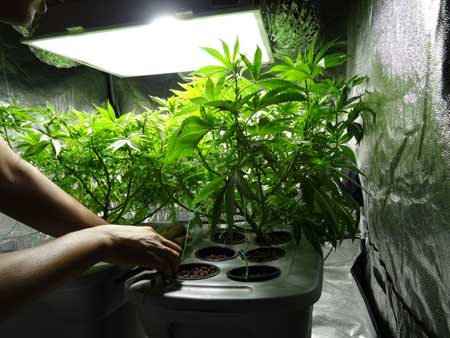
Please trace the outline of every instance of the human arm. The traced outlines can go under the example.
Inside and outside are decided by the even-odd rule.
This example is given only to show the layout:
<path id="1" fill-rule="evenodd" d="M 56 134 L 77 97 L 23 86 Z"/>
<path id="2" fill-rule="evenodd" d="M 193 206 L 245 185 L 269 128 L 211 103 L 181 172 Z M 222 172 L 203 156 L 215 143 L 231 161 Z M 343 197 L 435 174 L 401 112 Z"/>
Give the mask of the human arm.
<path id="1" fill-rule="evenodd" d="M 40 231 L 55 237 L 61 236 L 70 232 L 108 223 L 107 221 L 98 216 L 73 198 L 57 186 L 31 165 L 14 153 L 4 141 L 0 139 L 0 211 Z M 163 236 L 181 245 L 184 241 L 185 230 L 184 226 L 178 225 L 160 232 Z"/>
<path id="2" fill-rule="evenodd" d="M 92 265 L 99 261 L 107 261 L 113 263 L 132 266 L 137 265 L 147 268 L 156 268 L 167 275 L 173 275 L 178 267 L 181 248 L 159 235 L 150 227 L 140 227 L 116 225 L 103 225 L 68 234 L 37 247 L 14 252 L 0 254 L 0 316 L 1 320 L 12 313 L 29 301 L 84 271 Z"/>
<path id="3" fill-rule="evenodd" d="M 53 183 L 35 168 L 13 152 L 4 141 L 0 139 L 0 211 L 19 221 L 47 234 L 57 237 L 77 230 L 108 223 L 85 207 Z"/>

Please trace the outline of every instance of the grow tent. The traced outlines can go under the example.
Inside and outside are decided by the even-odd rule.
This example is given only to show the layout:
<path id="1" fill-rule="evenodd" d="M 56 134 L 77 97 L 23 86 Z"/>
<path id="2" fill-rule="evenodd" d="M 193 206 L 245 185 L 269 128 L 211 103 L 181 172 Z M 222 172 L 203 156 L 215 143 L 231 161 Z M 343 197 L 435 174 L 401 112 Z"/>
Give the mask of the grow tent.
<path id="1" fill-rule="evenodd" d="M 348 67 L 348 74 L 367 74 L 370 78 L 370 88 L 377 103 L 377 125 L 367 121 L 368 132 L 359 155 L 361 167 L 368 175 L 362 182 L 365 189 L 365 209 L 368 231 L 362 268 L 366 273 L 365 288 L 371 301 L 381 337 L 449 337 L 449 293 L 450 278 L 448 242 L 450 238 L 448 218 L 449 175 L 448 140 L 448 1 L 390 0 L 361 1 L 350 5 L 345 2 L 322 1 L 324 20 L 330 28 L 323 33 L 333 37 L 333 27 L 346 27 L 342 17 L 349 13 L 349 52 L 354 56 Z M 101 105 L 107 100 L 108 92 L 104 74 L 82 67 L 70 70 L 58 70 L 41 64 L 18 42 L 19 36 L 9 27 L 1 25 L 1 57 L 0 101 L 5 105 L 13 99 L 25 104 L 45 104 L 48 100 L 63 111 L 70 105 L 90 110 L 92 101 Z M 374 337 L 373 331 L 369 328 L 363 333 L 354 328 L 359 326 L 369 327 L 368 317 L 360 318 L 363 306 L 360 299 L 354 304 L 356 289 L 347 287 L 354 282 L 348 276 L 349 260 L 342 264 L 340 258 L 354 256 L 343 252 L 344 248 L 328 261 L 330 275 L 340 275 L 334 279 L 325 273 L 324 294 L 315 309 L 328 311 L 316 313 L 312 336 L 319 338 L 330 334 L 334 337 Z M 165 77 L 116 81 L 117 98 L 124 110 L 140 106 L 136 102 L 145 102 L 148 93 L 164 96 L 165 88 L 171 88 L 179 80 L 175 74 Z M 1 234 L 12 234 L 8 226 Z M 344 269 L 342 276 L 338 271 Z"/>

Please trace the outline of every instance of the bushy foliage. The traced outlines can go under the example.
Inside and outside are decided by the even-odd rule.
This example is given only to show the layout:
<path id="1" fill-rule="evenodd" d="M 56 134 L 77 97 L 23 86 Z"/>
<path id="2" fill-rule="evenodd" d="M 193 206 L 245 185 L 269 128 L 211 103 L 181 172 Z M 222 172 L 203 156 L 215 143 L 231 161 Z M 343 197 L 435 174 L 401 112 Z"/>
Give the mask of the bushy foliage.
<path id="1" fill-rule="evenodd" d="M 261 0 L 260 3 L 266 28 L 272 48 L 276 57 L 287 56 L 294 58 L 301 52 L 307 51 L 310 45 L 319 33 L 320 27 L 317 11 L 311 3 L 307 1 L 280 0 L 274 1 Z"/>
<path id="2" fill-rule="evenodd" d="M 24 158 L 39 168 L 46 175 L 59 186 L 106 220 L 116 223 L 136 224 L 145 220 L 166 204 L 168 198 L 159 188 L 161 146 L 160 127 L 163 123 L 162 116 L 148 112 L 138 115 L 129 113 L 117 118 L 114 111 L 110 105 L 105 109 L 97 106 L 97 113 L 88 113 L 75 110 L 65 113 L 55 111 L 52 106 L 25 109 L 15 105 L 1 109 L 2 135 Z"/>
<path id="3" fill-rule="evenodd" d="M 327 70 L 346 62 L 346 55 L 328 52 L 334 43 L 328 43 L 318 49 L 313 41 L 308 50 L 299 53 L 293 58 L 286 56 L 269 70 L 263 69 L 261 52 L 258 47 L 252 59 L 240 53 L 238 39 L 233 48 L 224 43 L 222 51 L 204 48 L 220 64 L 199 69 L 168 98 L 153 98 L 160 108 L 140 114 L 130 113 L 117 117 L 111 106 L 104 108 L 97 107 L 97 114 L 73 110 L 66 113 L 56 112 L 52 107 L 25 109 L 15 105 L 1 108 L 0 133 L 25 158 L 37 166 L 58 185 L 103 217 L 114 223 L 141 223 L 162 207 L 178 205 L 192 212 L 199 223 L 202 216 L 208 218 L 213 227 L 222 222 L 233 228 L 236 218 L 244 219 L 259 236 L 274 227 L 292 227 L 298 241 L 305 236 L 319 249 L 326 240 L 336 247 L 346 234 L 354 235 L 358 229 L 359 205 L 341 186 L 345 170 L 357 172 L 355 156 L 348 143 L 361 141 L 364 129 L 357 121 L 362 112 L 372 113 L 362 101 L 362 95 L 353 95 L 353 89 L 364 82 L 365 78 L 355 77 L 346 81 L 337 81 L 329 77 Z"/>
<path id="4" fill-rule="evenodd" d="M 346 56 L 338 53 L 326 54 L 333 43 L 327 44 L 317 51 L 314 42 L 306 53 L 301 53 L 294 59 L 284 55 L 283 62 L 264 72 L 261 63 L 261 51 L 257 49 L 252 61 L 240 53 L 238 40 L 233 49 L 224 43 L 222 52 L 209 48 L 203 48 L 221 64 L 203 68 L 194 73 L 190 81 L 181 85 L 184 90 L 174 91 L 175 96 L 164 102 L 167 111 L 171 112 L 171 131 L 166 145 L 164 175 L 171 184 L 177 200 L 199 214 L 207 215 L 213 226 L 224 221 L 232 227 L 236 215 L 245 219 L 255 232 L 261 235 L 273 226 L 292 226 L 299 240 L 303 234 L 318 247 L 326 240 L 336 246 L 346 233 L 356 234 L 359 216 L 359 207 L 352 197 L 341 188 L 344 168 L 356 171 L 354 151 L 346 144 L 352 140 L 359 142 L 363 134 L 363 128 L 357 121 L 360 114 L 368 108 L 361 102 L 361 96 L 351 96 L 351 89 L 365 81 L 359 76 L 344 82 L 338 82 L 324 76 L 325 70 L 340 65 L 346 61 Z"/>

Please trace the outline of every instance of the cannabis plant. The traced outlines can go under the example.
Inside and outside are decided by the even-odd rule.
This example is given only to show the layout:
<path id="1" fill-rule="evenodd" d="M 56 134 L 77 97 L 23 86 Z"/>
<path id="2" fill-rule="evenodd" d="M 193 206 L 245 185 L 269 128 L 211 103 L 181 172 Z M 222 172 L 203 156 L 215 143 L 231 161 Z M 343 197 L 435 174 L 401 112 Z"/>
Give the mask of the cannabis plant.
<path id="1" fill-rule="evenodd" d="M 259 3 L 262 9 L 263 17 L 271 46 L 274 53 L 275 57 L 280 57 L 286 55 L 295 58 L 300 52 L 304 52 L 308 50 L 310 45 L 318 34 L 320 29 L 319 20 L 314 6 L 309 1 L 302 1 L 282 0 L 272 1 L 260 0 Z"/>
<path id="2" fill-rule="evenodd" d="M 65 113 L 56 111 L 52 106 L 32 108 L 24 108 L 17 105 L 1 108 L 1 134 L 11 147 L 16 148 L 24 158 L 39 168 L 42 172 L 63 189 L 106 220 L 115 223 L 137 224 L 143 222 L 165 205 L 167 198 L 159 187 L 161 152 L 161 140 L 159 127 L 162 123 L 160 115 L 149 112 L 138 115 L 130 113 L 117 117 L 110 104 L 106 109 L 97 106 L 97 113 L 80 112 L 74 109 Z"/>
<path id="3" fill-rule="evenodd" d="M 162 108 L 171 113 L 166 132 L 170 135 L 165 147 L 166 156 L 163 172 L 166 186 L 172 187 L 174 200 L 200 215 L 207 215 L 213 227 L 222 221 L 233 227 L 236 217 L 245 219 L 255 233 L 263 236 L 270 228 L 288 226 L 292 227 L 298 241 L 304 234 L 318 249 L 325 240 L 337 246 L 346 233 L 356 234 L 360 206 L 342 187 L 343 168 L 357 172 L 354 151 L 346 144 L 353 140 L 360 142 L 364 129 L 357 121 L 360 114 L 366 110 L 360 95 L 352 96 L 350 91 L 365 80 L 359 76 L 344 82 L 338 82 L 323 75 L 326 69 L 340 65 L 346 61 L 346 56 L 341 54 L 327 54 L 333 43 L 326 44 L 317 51 L 314 42 L 307 52 L 298 54 L 295 59 L 285 56 L 283 62 L 266 71 L 262 71 L 261 52 L 258 47 L 252 60 L 239 53 L 239 41 L 232 50 L 223 42 L 223 52 L 210 48 L 203 48 L 221 65 L 205 67 L 194 73 L 188 83 L 181 84 L 182 90 L 173 90 L 174 96 L 165 101 L 160 101 Z"/>

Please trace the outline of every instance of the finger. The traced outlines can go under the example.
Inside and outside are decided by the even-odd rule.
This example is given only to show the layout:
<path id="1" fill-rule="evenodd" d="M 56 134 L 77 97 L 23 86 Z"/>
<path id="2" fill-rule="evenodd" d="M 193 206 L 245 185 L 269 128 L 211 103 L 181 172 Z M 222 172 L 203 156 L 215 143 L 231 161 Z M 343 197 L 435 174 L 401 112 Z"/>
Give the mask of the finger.
<path id="1" fill-rule="evenodd" d="M 146 268 L 155 269 L 162 274 L 167 276 L 171 276 L 175 275 L 178 268 L 177 266 L 175 270 L 175 267 L 170 264 L 168 260 L 154 252 L 150 251 L 148 251 L 145 258 L 145 263 L 144 263 L 140 265 Z"/>
<path id="2" fill-rule="evenodd" d="M 179 268 L 180 260 L 178 259 L 169 259 L 167 260 L 163 260 L 161 266 L 166 275 L 171 276 L 175 276 Z"/>
<path id="3" fill-rule="evenodd" d="M 175 225 L 170 228 L 171 232 L 171 234 L 174 238 L 182 236 L 186 234 L 186 228 L 185 226 L 181 224 L 176 224 L 178 225 Z"/>
<path id="4" fill-rule="evenodd" d="M 176 252 L 169 248 L 165 247 L 161 245 L 162 246 L 155 246 L 151 248 L 148 252 L 152 252 L 172 267 L 172 270 L 176 271 L 178 268 L 180 261 L 180 255 Z"/>
<path id="5" fill-rule="evenodd" d="M 156 232 L 152 227 L 149 227 L 150 233 L 151 231 L 152 236 L 155 236 L 157 240 L 165 246 L 175 251 L 179 254 L 182 250 L 180 246 L 167 239 L 161 235 Z"/>
<path id="6" fill-rule="evenodd" d="M 185 226 L 181 224 L 176 224 L 178 225 L 173 225 L 168 228 L 163 230 L 159 232 L 159 234 L 170 240 L 172 240 L 175 238 L 182 236 L 186 234 L 186 228 Z"/>
<path id="7" fill-rule="evenodd" d="M 184 247 L 185 241 L 185 237 L 180 237 L 173 239 L 173 242 L 180 246 L 180 247 Z"/>
<path id="8" fill-rule="evenodd" d="M 179 255 L 182 251 L 182 248 L 177 244 L 161 236 L 160 237 L 160 242 L 165 246 L 179 253 Z"/>

